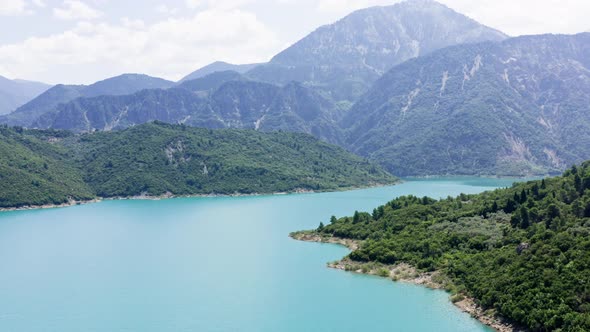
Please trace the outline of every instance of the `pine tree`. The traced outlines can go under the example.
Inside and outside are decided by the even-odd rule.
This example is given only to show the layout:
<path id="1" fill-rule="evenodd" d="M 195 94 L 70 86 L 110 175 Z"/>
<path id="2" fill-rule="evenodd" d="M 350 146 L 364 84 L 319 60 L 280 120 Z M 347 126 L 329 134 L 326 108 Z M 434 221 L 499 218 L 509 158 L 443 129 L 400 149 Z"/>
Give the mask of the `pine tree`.
<path id="1" fill-rule="evenodd" d="M 355 224 L 359 222 L 360 220 L 360 215 L 358 211 L 355 211 L 353 218 L 353 223 Z"/>
<path id="2" fill-rule="evenodd" d="M 522 204 L 526 202 L 527 200 L 527 195 L 525 190 L 523 189 L 521 192 L 520 199 L 520 203 Z"/>
<path id="3" fill-rule="evenodd" d="M 521 228 L 525 229 L 529 227 L 530 225 L 530 218 L 528 210 L 527 210 L 524 206 L 520 208 L 520 224 Z"/>

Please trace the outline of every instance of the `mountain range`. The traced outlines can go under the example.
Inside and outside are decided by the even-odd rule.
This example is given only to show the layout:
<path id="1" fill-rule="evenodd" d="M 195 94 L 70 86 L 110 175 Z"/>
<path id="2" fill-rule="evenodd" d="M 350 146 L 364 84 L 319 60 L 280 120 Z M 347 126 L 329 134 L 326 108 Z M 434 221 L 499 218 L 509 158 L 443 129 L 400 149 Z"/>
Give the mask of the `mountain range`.
<path id="1" fill-rule="evenodd" d="M 25 126 L 31 126 L 34 120 L 46 113 L 53 110 L 59 105 L 81 97 L 94 97 L 104 95 L 124 95 L 147 89 L 167 88 L 172 86 L 176 83 L 170 81 L 141 74 L 124 74 L 119 76 L 100 81 L 88 86 L 82 85 L 57 85 L 49 89 L 34 99 L 7 115 L 0 117 L 0 122 L 12 125 Z"/>
<path id="2" fill-rule="evenodd" d="M 30 101 L 51 87 L 43 83 L 21 80 L 13 80 L 0 76 L 0 115 L 7 114 L 15 110 L 19 107 Z"/>
<path id="3" fill-rule="evenodd" d="M 370 8 L 357 11 L 337 22 L 320 28 L 273 58 L 269 63 L 240 66 L 219 62 L 198 70 L 177 83 L 140 75 L 125 75 L 87 86 L 56 86 L 9 115 L 0 117 L 0 122 L 34 128 L 56 128 L 81 132 L 117 130 L 156 120 L 208 128 L 240 128 L 264 131 L 291 131 L 311 134 L 378 163 L 394 174 L 406 176 L 456 174 L 483 175 L 526 175 L 556 173 L 570 165 L 590 158 L 589 112 L 590 98 L 590 34 L 526 36 L 511 38 L 500 32 L 482 25 L 434 1 L 426 0 L 411 0 L 391 6 Z"/>
<path id="4" fill-rule="evenodd" d="M 233 128 L 254 129 L 264 131 L 274 131 L 278 130 L 309 133 L 330 142 L 341 143 L 343 138 L 336 124 L 340 113 L 336 105 L 313 90 L 307 88 L 300 83 L 294 82 L 281 87 L 266 83 L 246 80 L 230 80 L 220 84 L 223 79 L 217 77 L 226 75 L 232 72 L 224 72 L 210 75 L 212 80 L 201 79 L 186 82 L 176 88 L 143 90 L 132 95 L 79 98 L 67 103 L 58 105 L 55 110 L 45 114 L 33 123 L 33 127 L 63 129 L 81 132 L 101 131 L 119 129 L 157 120 L 172 123 L 180 123 L 196 127 L 217 128 Z M 231 74 L 227 78 L 235 77 Z"/>
<path id="5" fill-rule="evenodd" d="M 499 41 L 505 39 L 506 35 L 494 29 L 485 26 L 437 2 L 430 0 L 412 0 L 390 6 L 374 7 L 356 11 L 335 23 L 321 27 L 293 45 L 275 56 L 268 64 L 258 66 L 247 73 L 252 78 L 277 84 L 284 84 L 291 81 L 298 81 L 323 90 L 335 101 L 354 101 L 371 86 L 371 84 L 392 67 L 407 60 L 427 54 L 438 49 L 453 45 L 486 41 Z"/>
<path id="6" fill-rule="evenodd" d="M 254 68 L 260 64 L 232 64 L 225 62 L 221 61 L 217 61 L 201 68 L 191 73 L 180 80 L 179 83 L 183 82 L 197 79 L 202 78 L 211 74 L 218 72 L 230 71 L 242 74 L 246 73 Z"/>
<path id="7" fill-rule="evenodd" d="M 391 171 L 398 175 L 467 174 L 481 173 L 506 175 L 537 174 L 562 170 L 568 165 L 590 158 L 590 32 L 573 36 L 548 35 L 516 37 L 499 43 L 484 43 L 451 47 L 404 63 L 390 70 L 353 107 L 341 123 L 347 133 L 346 146 L 352 151 L 379 161 Z"/>

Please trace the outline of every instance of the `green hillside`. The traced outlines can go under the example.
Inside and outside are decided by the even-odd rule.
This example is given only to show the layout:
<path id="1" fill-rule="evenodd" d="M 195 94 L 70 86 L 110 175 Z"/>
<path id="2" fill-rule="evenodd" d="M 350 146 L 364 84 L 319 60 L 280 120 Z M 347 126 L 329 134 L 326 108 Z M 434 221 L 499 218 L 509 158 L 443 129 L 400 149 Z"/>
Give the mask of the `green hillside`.
<path id="1" fill-rule="evenodd" d="M 0 127 L 0 207 L 21 207 L 27 205 L 38 205 L 67 203 L 69 199 L 80 200 L 86 200 L 94 197 L 91 188 L 82 180 L 82 175 L 69 159 L 72 157 L 70 151 L 58 145 L 46 143 L 30 134 L 5 127 Z M 52 132 L 56 134 L 67 134 L 65 133 Z"/>
<path id="2" fill-rule="evenodd" d="M 590 331 L 590 168 L 590 161 L 581 166 L 572 168 L 561 177 L 519 184 L 512 187 L 476 195 L 463 195 L 438 201 L 431 198 L 401 197 L 375 209 L 372 213 L 357 213 L 351 217 L 333 219 L 331 224 L 321 226 L 314 233 L 321 236 L 360 240 L 360 248 L 349 255 L 348 259 L 359 262 L 375 262 L 387 264 L 408 263 L 424 271 L 439 270 L 452 281 L 451 291 L 473 297 L 480 305 L 533 331 Z"/>
<path id="3" fill-rule="evenodd" d="M 3 184 L 0 190 L 0 207 L 18 207 L 32 205 L 64 203 L 71 199 L 84 200 L 96 197 L 124 197 L 142 195 L 240 194 L 286 192 L 303 190 L 324 191 L 355 187 L 394 183 L 396 179 L 380 168 L 335 146 L 321 142 L 309 135 L 289 133 L 263 133 L 246 130 L 211 130 L 159 123 L 150 123 L 120 131 L 75 135 L 68 132 L 25 130 L 3 127 L 0 145 L 0 175 Z"/>

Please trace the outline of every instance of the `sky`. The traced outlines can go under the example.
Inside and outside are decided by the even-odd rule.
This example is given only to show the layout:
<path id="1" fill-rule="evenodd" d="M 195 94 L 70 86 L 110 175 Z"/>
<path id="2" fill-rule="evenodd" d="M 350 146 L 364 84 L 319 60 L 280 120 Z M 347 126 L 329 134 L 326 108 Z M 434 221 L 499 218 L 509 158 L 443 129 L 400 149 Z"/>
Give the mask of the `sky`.
<path id="1" fill-rule="evenodd" d="M 171 0 L 167 1 L 145 0 L 0 0 L 0 76 L 46 82 L 52 84 L 87 84 L 124 73 L 141 73 L 176 80 L 205 65 L 218 60 L 234 63 L 254 63 L 268 61 L 274 55 L 322 25 L 332 23 L 357 9 L 377 5 L 392 5 L 400 0 Z M 590 0 L 439 0 L 443 4 L 484 24 L 514 36 L 527 34 L 558 33 L 571 34 L 590 30 Z"/>

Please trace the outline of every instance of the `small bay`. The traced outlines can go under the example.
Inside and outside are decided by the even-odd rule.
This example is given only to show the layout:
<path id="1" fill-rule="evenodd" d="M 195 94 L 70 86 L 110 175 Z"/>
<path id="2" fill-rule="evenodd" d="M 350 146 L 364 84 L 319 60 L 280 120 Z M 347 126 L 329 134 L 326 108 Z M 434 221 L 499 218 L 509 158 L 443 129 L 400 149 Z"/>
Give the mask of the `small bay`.
<path id="1" fill-rule="evenodd" d="M 457 178 L 413 179 L 397 186 L 331 193 L 245 197 L 185 198 L 154 201 L 130 200 L 110 201 L 59 209 L 21 211 L 0 213 L 0 330 L 21 332 L 74 331 L 400 331 L 491 331 L 450 303 L 448 293 L 379 278 L 328 269 L 325 263 L 342 258 L 349 250 L 337 245 L 298 242 L 287 237 L 291 231 L 314 228 L 322 221 L 327 223 L 331 215 L 341 216 L 350 215 L 356 210 L 367 211 L 400 195 L 443 197 L 478 192 L 511 185 L 513 179 Z"/>

